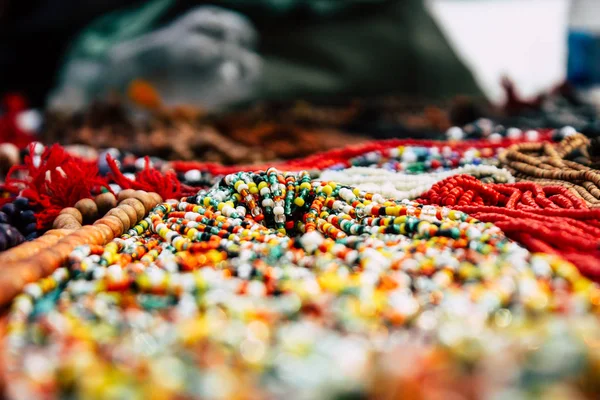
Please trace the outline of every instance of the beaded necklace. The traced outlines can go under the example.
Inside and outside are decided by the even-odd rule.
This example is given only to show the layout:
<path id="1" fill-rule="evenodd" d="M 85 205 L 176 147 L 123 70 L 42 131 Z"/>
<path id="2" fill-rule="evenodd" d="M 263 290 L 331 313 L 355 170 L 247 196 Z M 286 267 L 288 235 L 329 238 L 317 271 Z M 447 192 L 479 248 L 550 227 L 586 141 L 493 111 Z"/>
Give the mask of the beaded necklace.
<path id="1" fill-rule="evenodd" d="M 457 175 L 434 184 L 431 189 L 418 199 L 419 203 L 445 205 L 464 212 L 480 220 L 494 223 L 499 227 L 512 239 L 522 244 L 532 251 L 537 251 L 552 254 L 558 254 L 572 262 L 585 274 L 597 280 L 600 276 L 600 210 L 590 209 L 584 200 L 574 194 L 566 187 L 557 185 L 551 186 L 540 186 L 530 182 L 522 182 L 511 184 L 485 184 L 468 175 Z"/>
<path id="2" fill-rule="evenodd" d="M 308 173 L 286 174 L 270 169 L 264 172 L 230 174 L 214 187 L 181 200 L 162 203 L 122 235 L 102 246 L 92 242 L 71 250 L 67 266 L 56 269 L 50 276 L 28 285 L 12 304 L 4 359 L 9 393 L 14 397 L 49 395 L 139 397 L 242 398 L 297 396 L 333 398 L 351 393 L 372 394 L 371 382 L 382 377 L 376 368 L 409 336 L 425 347 L 421 352 L 442 351 L 476 367 L 498 351 L 465 353 L 463 347 L 482 334 L 496 344 L 507 326 L 524 329 L 535 315 L 567 314 L 578 321 L 600 304 L 600 288 L 581 276 L 575 267 L 556 256 L 534 255 L 508 240 L 495 225 L 481 222 L 459 211 L 407 201 L 394 201 L 352 187 L 310 179 Z M 600 331 L 597 321 L 587 323 L 588 332 Z M 531 390 L 526 384 L 514 382 L 514 389 Z M 507 348 L 520 348 L 512 338 Z M 566 372 L 554 379 L 563 382 Z M 525 367 L 517 365 L 513 374 Z"/>
<path id="3" fill-rule="evenodd" d="M 455 152 L 460 155 L 473 150 L 480 150 L 484 158 L 491 158 L 496 153 L 513 144 L 520 142 L 522 138 L 505 138 L 494 143 L 488 140 L 458 141 L 437 141 L 431 140 L 397 139 L 370 141 L 363 144 L 354 145 L 315 154 L 304 158 L 289 160 L 284 162 L 266 165 L 247 165 L 225 166 L 216 163 L 188 161 L 175 161 L 170 164 L 178 173 L 184 173 L 191 170 L 196 170 L 202 173 L 207 173 L 213 176 L 221 176 L 240 171 L 250 171 L 265 170 L 272 166 L 288 171 L 311 170 L 322 170 L 334 168 L 346 168 L 354 165 L 353 162 L 359 165 L 364 165 L 366 155 L 370 154 L 376 157 L 375 161 L 380 158 L 396 159 L 402 156 L 404 147 L 433 148 L 438 148 L 438 154 L 443 154 L 444 149 L 451 152 Z M 552 133 L 548 131 L 540 131 L 533 141 L 546 142 L 551 140 Z M 458 162 L 451 167 L 459 167 Z M 465 165 L 473 162 L 466 160 Z"/>
<path id="4" fill-rule="evenodd" d="M 387 169 L 376 168 L 356 167 L 338 171 L 332 170 L 325 171 L 319 175 L 319 179 L 336 182 L 355 187 L 373 193 L 378 193 L 387 198 L 399 200 L 406 199 L 415 199 L 430 189 L 432 185 L 448 177 L 463 174 L 473 175 L 484 182 L 507 183 L 515 182 L 513 176 L 506 170 L 488 165 L 466 165 L 466 166 L 446 171 L 417 174 L 408 174 L 396 173 Z"/>
<path id="5" fill-rule="evenodd" d="M 588 162 L 587 151 L 590 141 L 584 136 L 580 134 L 573 134 L 568 136 L 555 146 L 549 143 L 530 143 L 516 144 L 508 148 L 506 152 L 500 154 L 499 160 L 503 166 L 513 173 L 517 179 L 533 181 L 541 185 L 561 185 L 569 188 L 571 192 L 585 200 L 588 205 L 595 207 L 600 203 L 600 175 L 597 170 L 591 168 L 581 163 L 565 159 L 571 154 L 579 152 L 579 161 L 584 163 Z"/>

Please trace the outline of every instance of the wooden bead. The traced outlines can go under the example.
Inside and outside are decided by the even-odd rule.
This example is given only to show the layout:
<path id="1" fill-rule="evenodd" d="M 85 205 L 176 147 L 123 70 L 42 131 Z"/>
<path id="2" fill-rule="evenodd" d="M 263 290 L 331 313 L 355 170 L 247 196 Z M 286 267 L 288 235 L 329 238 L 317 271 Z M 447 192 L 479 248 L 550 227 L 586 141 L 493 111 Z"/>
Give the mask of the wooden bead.
<path id="1" fill-rule="evenodd" d="M 77 229 L 81 227 L 81 225 L 72 214 L 59 214 L 53 223 L 53 228 L 62 229 Z"/>
<path id="2" fill-rule="evenodd" d="M 108 192 L 99 195 L 95 198 L 95 202 L 98 208 L 99 215 L 103 215 L 118 204 L 115 196 L 112 193 Z"/>
<path id="3" fill-rule="evenodd" d="M 0 275 L 0 287 L 2 287 L 2 290 L 0 290 L 0 307 L 5 306 L 17 295 L 21 292 L 26 282 L 19 276 L 11 273 L 7 271 L 7 272 Z M 26 265 L 19 265 L 19 267 L 26 267 Z"/>
<path id="4" fill-rule="evenodd" d="M 134 195 L 135 191 L 134 189 L 127 189 L 120 191 L 117 196 L 118 201 L 120 202 L 126 199 L 130 198 Z"/>
<path id="5" fill-rule="evenodd" d="M 0 171 L 8 171 L 12 166 L 17 164 L 20 162 L 20 158 L 19 151 L 18 147 L 13 144 L 9 143 L 2 143 L 0 146 Z"/>
<path id="6" fill-rule="evenodd" d="M 48 275 L 58 268 L 63 265 L 69 256 L 70 252 L 65 255 L 64 252 L 59 249 L 58 250 L 53 247 L 40 252 L 39 258 L 38 258 L 41 271 L 40 271 L 42 275 Z"/>
<path id="7" fill-rule="evenodd" d="M 110 216 L 112 215 L 118 218 L 121 222 L 123 229 L 123 231 L 127 231 L 129 229 L 130 225 L 130 221 L 128 216 L 126 212 L 123 210 L 117 207 L 116 207 L 112 209 L 106 214 L 106 216 Z"/>
<path id="8" fill-rule="evenodd" d="M 161 204 L 163 201 L 162 197 L 157 193 L 155 192 L 150 192 L 148 193 L 151 197 L 156 203 L 157 204 Z"/>
<path id="9" fill-rule="evenodd" d="M 102 237 L 102 243 L 100 244 L 106 244 L 112 240 L 115 236 L 112 229 L 106 225 L 102 224 L 97 224 L 99 225 L 93 225 L 98 231 L 99 233 Z"/>
<path id="10" fill-rule="evenodd" d="M 154 200 L 152 198 L 147 192 L 139 190 L 138 190 L 134 193 L 133 197 L 139 200 L 144 206 L 145 212 L 146 214 L 150 212 L 155 206 L 156 204 Z"/>
<path id="11" fill-rule="evenodd" d="M 113 216 L 106 216 L 97 221 L 96 221 L 94 225 L 105 225 L 109 227 L 112 231 L 114 237 L 119 237 L 123 232 L 123 227 L 121 222 L 117 217 Z"/>
<path id="12" fill-rule="evenodd" d="M 99 245 L 104 244 L 103 239 L 104 238 L 101 232 L 97 228 L 97 226 L 88 225 L 83 227 L 73 234 L 79 237 L 81 237 L 86 244 L 92 244 Z"/>
<path id="13" fill-rule="evenodd" d="M 75 208 L 82 214 L 83 220 L 86 223 L 90 223 L 95 220 L 98 216 L 98 207 L 93 199 L 86 198 L 80 200 L 75 204 Z"/>
<path id="14" fill-rule="evenodd" d="M 65 214 L 73 216 L 77 221 L 80 224 L 84 223 L 83 222 L 83 218 L 81 213 L 77 208 L 73 207 L 67 207 L 67 208 L 62 209 L 59 215 Z"/>
<path id="15" fill-rule="evenodd" d="M 120 205 L 128 205 L 130 206 L 136 211 L 137 215 L 137 221 L 136 223 L 140 221 L 144 218 L 146 214 L 144 206 L 138 199 L 133 198 L 129 198 L 120 202 Z"/>
<path id="16" fill-rule="evenodd" d="M 128 217 L 129 221 L 129 228 L 133 227 L 139 221 L 137 212 L 136 211 L 133 207 L 127 204 L 121 204 L 116 208 L 118 208 L 124 211 Z"/>
<path id="17" fill-rule="evenodd" d="M 69 236 L 60 241 L 59 243 L 54 246 L 50 249 L 60 255 L 61 259 L 64 257 L 65 261 L 66 260 L 75 247 L 79 246 L 84 244 L 80 238 L 74 237 Z"/>

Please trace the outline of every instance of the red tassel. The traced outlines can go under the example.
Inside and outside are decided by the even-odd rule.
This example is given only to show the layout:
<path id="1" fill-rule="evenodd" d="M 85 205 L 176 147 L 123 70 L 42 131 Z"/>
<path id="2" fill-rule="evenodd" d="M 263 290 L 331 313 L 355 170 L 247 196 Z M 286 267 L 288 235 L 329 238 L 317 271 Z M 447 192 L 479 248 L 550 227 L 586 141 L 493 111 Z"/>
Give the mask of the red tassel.
<path id="1" fill-rule="evenodd" d="M 158 193 L 164 199 L 178 199 L 184 196 L 189 196 L 194 194 L 198 191 L 191 187 L 181 184 L 176 175 L 173 171 L 169 171 L 164 174 L 154 168 L 150 168 L 150 161 L 149 157 L 145 156 L 145 166 L 143 170 L 136 175 L 136 180 L 129 179 L 123 175 L 114 159 L 108 153 L 106 159 L 111 172 L 108 176 L 123 189 L 132 189 Z"/>
<path id="2" fill-rule="evenodd" d="M 30 200 L 32 205 L 41 210 L 36 214 L 38 229 L 45 229 L 49 227 L 54 219 L 63 208 L 72 206 L 82 198 L 88 198 L 99 192 L 102 187 L 108 188 L 108 180 L 99 175 L 96 163 L 83 160 L 71 156 L 61 147 L 56 144 L 46 149 L 41 156 L 39 166 L 34 165 L 33 159 L 30 155 L 25 157 L 24 165 L 12 167 L 7 176 L 6 183 L 7 190 L 19 193 Z M 19 179 L 14 176 L 21 171 L 27 173 L 25 178 Z M 30 144 L 30 154 L 33 154 L 33 144 Z"/>

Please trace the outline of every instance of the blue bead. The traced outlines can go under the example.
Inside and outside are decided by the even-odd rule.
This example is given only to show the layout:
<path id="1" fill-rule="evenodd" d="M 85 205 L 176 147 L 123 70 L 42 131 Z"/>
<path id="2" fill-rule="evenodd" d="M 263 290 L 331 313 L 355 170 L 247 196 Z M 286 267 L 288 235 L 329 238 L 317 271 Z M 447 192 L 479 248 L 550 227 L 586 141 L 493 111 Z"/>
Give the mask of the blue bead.
<path id="1" fill-rule="evenodd" d="M 30 241 L 38 237 L 38 233 L 37 232 L 33 232 L 29 234 L 24 238 L 28 241 Z"/>

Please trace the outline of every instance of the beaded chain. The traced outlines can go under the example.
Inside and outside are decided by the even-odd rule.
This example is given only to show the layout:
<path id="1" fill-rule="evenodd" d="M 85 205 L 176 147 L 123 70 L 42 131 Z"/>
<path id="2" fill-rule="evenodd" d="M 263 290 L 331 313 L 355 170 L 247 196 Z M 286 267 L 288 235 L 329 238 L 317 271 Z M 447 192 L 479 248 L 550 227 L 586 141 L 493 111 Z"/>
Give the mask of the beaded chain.
<path id="1" fill-rule="evenodd" d="M 466 395 L 464 382 L 477 379 L 495 395 L 535 395 L 562 384 L 574 393 L 585 393 L 600 377 L 594 363 L 600 356 L 595 345 L 600 337 L 600 324 L 595 316 L 600 305 L 600 287 L 582 276 L 572 264 L 555 255 L 533 254 L 506 238 L 496 225 L 480 221 L 460 211 L 404 200 L 393 200 L 346 185 L 310 179 L 308 172 L 282 173 L 272 167 L 264 172 L 228 174 L 215 186 L 196 195 L 162 203 L 106 245 L 91 243 L 79 246 L 70 253 L 67 264 L 41 280 L 27 285 L 11 306 L 4 357 L 9 395 L 15 398 L 56 397 L 105 398 L 201 398 L 218 399 L 379 397 L 399 392 L 393 387 L 402 381 L 404 390 L 417 382 L 406 370 L 428 372 L 433 380 L 418 393 L 429 396 L 437 385 L 448 385 L 451 393 Z M 440 368 L 454 371 L 455 383 L 445 382 Z M 553 344 L 559 337 L 565 348 L 558 352 Z M 492 374 L 482 372 L 489 365 L 497 365 Z M 502 358 L 510 350 L 516 359 Z M 526 377 L 544 377 L 544 382 Z"/>
<path id="2" fill-rule="evenodd" d="M 436 183 L 451 176 L 465 174 L 476 177 L 485 183 L 514 183 L 514 177 L 506 170 L 490 165 L 466 165 L 459 168 L 444 171 L 418 174 L 405 174 L 382 168 L 354 167 L 343 170 L 327 170 L 320 174 L 319 178 L 328 181 L 334 181 L 374 193 L 378 193 L 387 198 L 399 200 L 406 199 L 416 199 L 432 187 Z"/>
<path id="3" fill-rule="evenodd" d="M 363 144 L 353 145 L 316 154 L 306 157 L 269 165 L 225 166 L 217 163 L 188 161 L 175 161 L 171 163 L 172 168 L 180 174 L 190 171 L 211 176 L 222 176 L 240 171 L 248 171 L 265 170 L 272 166 L 288 171 L 340 169 L 356 166 L 368 166 L 375 165 L 382 166 L 387 162 L 401 161 L 395 164 L 397 170 L 405 169 L 409 172 L 419 173 L 437 169 L 440 165 L 446 168 L 456 168 L 463 165 L 482 162 L 486 159 L 493 160 L 494 156 L 513 144 L 523 142 L 547 142 L 551 140 L 553 134 L 549 129 L 524 138 L 513 138 L 509 137 L 493 142 L 488 140 L 458 141 L 444 141 L 405 139 L 395 139 L 370 141 Z M 407 164 L 413 165 L 410 171 Z"/>
<path id="4" fill-rule="evenodd" d="M 511 146 L 499 156 L 499 162 L 519 180 L 533 181 L 541 185 L 559 185 L 567 187 L 576 195 L 582 198 L 592 207 L 596 207 L 600 202 L 600 172 L 585 165 L 589 160 L 587 149 L 590 143 L 589 139 L 580 134 L 572 133 L 555 146 L 549 143 L 530 143 L 516 144 Z M 569 161 L 568 156 L 575 159 Z"/>

